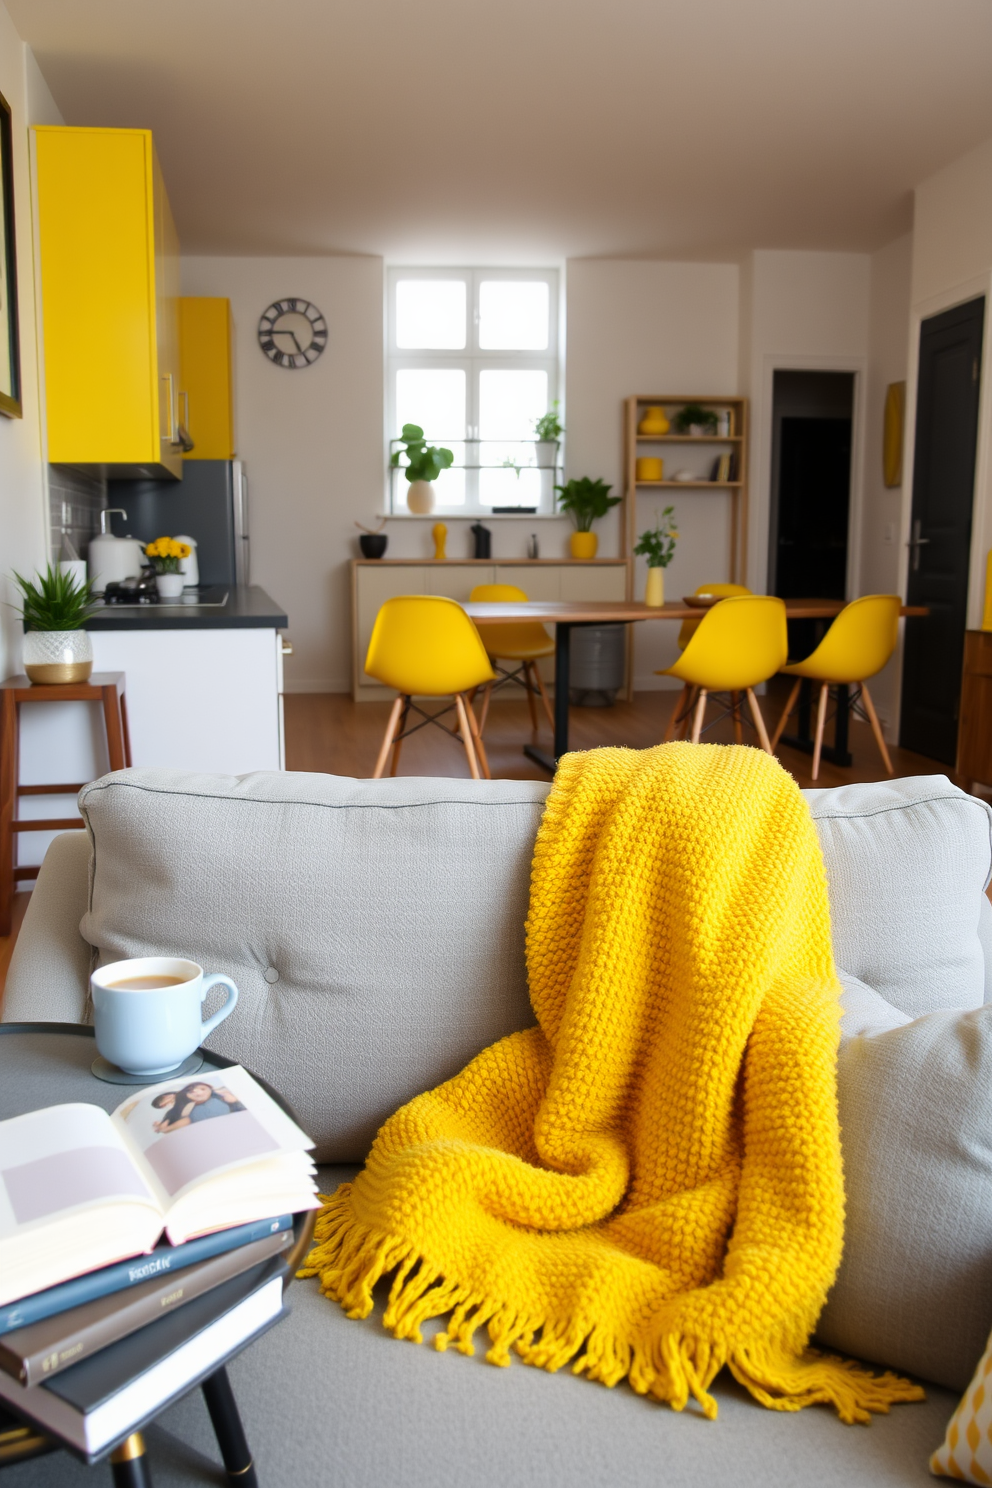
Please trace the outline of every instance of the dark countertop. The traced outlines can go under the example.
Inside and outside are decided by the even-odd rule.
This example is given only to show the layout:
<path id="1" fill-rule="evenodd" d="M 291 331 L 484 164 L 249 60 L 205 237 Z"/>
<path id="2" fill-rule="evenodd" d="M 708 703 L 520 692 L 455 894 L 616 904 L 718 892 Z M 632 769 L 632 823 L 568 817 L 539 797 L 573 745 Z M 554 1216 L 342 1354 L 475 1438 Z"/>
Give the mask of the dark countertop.
<path id="1" fill-rule="evenodd" d="M 287 614 L 259 586 L 231 586 L 226 604 L 219 606 L 163 606 L 152 604 L 145 606 L 108 606 L 100 610 L 86 622 L 86 629 L 94 631 L 253 628 L 285 628 L 288 624 Z"/>

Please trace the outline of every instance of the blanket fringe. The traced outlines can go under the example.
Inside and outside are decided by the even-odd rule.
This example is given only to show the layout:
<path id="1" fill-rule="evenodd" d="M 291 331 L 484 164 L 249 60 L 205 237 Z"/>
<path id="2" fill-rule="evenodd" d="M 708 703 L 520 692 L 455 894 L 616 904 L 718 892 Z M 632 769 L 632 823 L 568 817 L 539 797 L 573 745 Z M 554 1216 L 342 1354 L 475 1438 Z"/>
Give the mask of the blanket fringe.
<path id="1" fill-rule="evenodd" d="M 799 1358 L 767 1348 L 727 1347 L 717 1340 L 692 1338 L 671 1331 L 649 1340 L 627 1340 L 595 1323 L 530 1316 L 450 1280 L 408 1243 L 386 1240 L 355 1220 L 350 1201 L 352 1184 L 343 1184 L 333 1196 L 320 1195 L 324 1207 L 316 1222 L 314 1246 L 298 1273 L 301 1278 L 319 1275 L 322 1293 L 339 1302 L 349 1318 L 365 1318 L 373 1309 L 373 1287 L 386 1275 L 394 1272 L 382 1324 L 396 1337 L 422 1343 L 421 1325 L 429 1319 L 448 1316 L 447 1327 L 432 1340 L 438 1352 L 451 1347 L 466 1355 L 475 1354 L 473 1335 L 485 1325 L 490 1341 L 486 1361 L 506 1368 L 514 1351 L 526 1363 L 553 1372 L 570 1364 L 572 1372 L 612 1387 L 626 1379 L 637 1394 L 650 1394 L 681 1412 L 692 1398 L 709 1420 L 717 1417 L 717 1403 L 707 1388 L 725 1365 L 762 1406 L 792 1412 L 813 1404 L 830 1404 L 845 1424 L 868 1423 L 872 1413 L 887 1413 L 892 1404 L 926 1399 L 923 1388 L 890 1372 L 876 1375 L 858 1364 L 809 1349 Z"/>

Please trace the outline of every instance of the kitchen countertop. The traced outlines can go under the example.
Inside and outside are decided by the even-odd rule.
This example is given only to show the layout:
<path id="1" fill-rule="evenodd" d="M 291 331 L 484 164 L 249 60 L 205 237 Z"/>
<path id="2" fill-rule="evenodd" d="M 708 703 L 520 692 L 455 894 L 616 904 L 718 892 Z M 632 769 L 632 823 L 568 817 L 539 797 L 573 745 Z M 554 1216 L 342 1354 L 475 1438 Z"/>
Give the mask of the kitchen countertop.
<path id="1" fill-rule="evenodd" d="M 226 604 L 217 606 L 184 605 L 180 606 L 108 606 L 101 609 L 86 622 L 86 629 L 92 631 L 218 629 L 245 628 L 284 628 L 289 624 L 287 615 L 260 586 L 231 586 Z"/>

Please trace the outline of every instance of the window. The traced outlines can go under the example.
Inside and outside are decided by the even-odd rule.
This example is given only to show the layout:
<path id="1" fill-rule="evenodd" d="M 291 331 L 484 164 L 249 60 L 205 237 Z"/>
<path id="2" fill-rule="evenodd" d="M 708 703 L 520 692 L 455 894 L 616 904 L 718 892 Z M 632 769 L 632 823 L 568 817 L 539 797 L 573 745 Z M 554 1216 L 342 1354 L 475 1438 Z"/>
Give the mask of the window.
<path id="1" fill-rule="evenodd" d="M 387 440 L 390 455 L 399 448 L 398 435 L 406 422 L 422 426 L 427 442 L 452 449 L 455 461 L 435 482 L 436 511 L 443 513 L 488 514 L 505 507 L 551 514 L 560 453 L 537 444 L 534 425 L 558 397 L 558 276 L 555 270 L 391 269 L 388 276 Z M 406 482 L 401 469 L 390 471 L 387 511 L 406 511 Z"/>

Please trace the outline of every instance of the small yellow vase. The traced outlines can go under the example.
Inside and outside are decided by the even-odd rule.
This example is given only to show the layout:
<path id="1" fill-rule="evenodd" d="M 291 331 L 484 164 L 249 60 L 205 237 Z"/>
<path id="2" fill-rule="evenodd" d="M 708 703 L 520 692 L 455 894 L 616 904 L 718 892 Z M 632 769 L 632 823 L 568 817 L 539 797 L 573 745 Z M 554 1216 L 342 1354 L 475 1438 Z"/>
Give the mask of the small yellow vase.
<path id="1" fill-rule="evenodd" d="M 639 457 L 636 461 L 636 481 L 641 482 L 659 482 L 663 480 L 664 461 L 658 457 Z"/>
<path id="2" fill-rule="evenodd" d="M 670 429 L 670 422 L 667 418 L 663 408 L 659 406 L 648 406 L 638 426 L 638 434 L 648 436 L 662 436 L 668 433 Z"/>
<path id="3" fill-rule="evenodd" d="M 598 537 L 594 532 L 576 531 L 571 534 L 570 545 L 572 559 L 583 559 L 588 560 L 596 557 L 598 546 Z"/>
<path id="4" fill-rule="evenodd" d="M 438 522 L 432 528 L 432 534 L 435 546 L 434 557 L 434 561 L 444 561 L 446 558 L 446 544 L 447 528 L 445 524 Z"/>
<path id="5" fill-rule="evenodd" d="M 644 603 L 650 607 L 662 607 L 664 603 L 664 568 L 652 566 L 648 567 Z"/>

